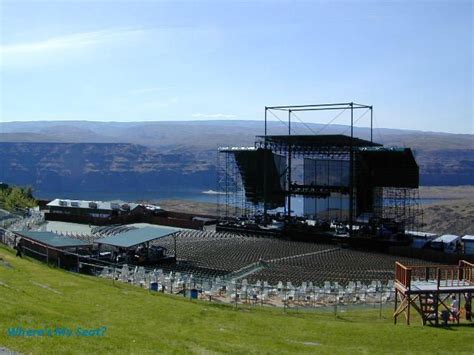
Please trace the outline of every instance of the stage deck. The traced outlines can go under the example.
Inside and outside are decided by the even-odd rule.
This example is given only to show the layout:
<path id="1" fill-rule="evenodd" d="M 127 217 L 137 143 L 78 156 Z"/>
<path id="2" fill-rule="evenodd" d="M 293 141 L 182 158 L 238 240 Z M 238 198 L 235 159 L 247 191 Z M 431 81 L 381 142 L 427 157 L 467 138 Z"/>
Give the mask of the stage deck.
<path id="1" fill-rule="evenodd" d="M 460 261 L 459 265 L 441 265 L 419 266 L 406 266 L 397 262 L 395 272 L 395 284 L 399 291 L 403 293 L 423 293 L 436 292 L 440 293 L 459 292 L 465 292 L 474 291 L 474 265 L 465 261 Z"/>
<path id="2" fill-rule="evenodd" d="M 417 293 L 417 291 L 422 293 L 429 292 L 451 293 L 462 292 L 474 292 L 474 284 L 469 282 L 465 280 L 440 280 L 439 288 L 437 280 L 429 280 L 427 281 L 412 281 L 410 287 L 411 293 Z"/>

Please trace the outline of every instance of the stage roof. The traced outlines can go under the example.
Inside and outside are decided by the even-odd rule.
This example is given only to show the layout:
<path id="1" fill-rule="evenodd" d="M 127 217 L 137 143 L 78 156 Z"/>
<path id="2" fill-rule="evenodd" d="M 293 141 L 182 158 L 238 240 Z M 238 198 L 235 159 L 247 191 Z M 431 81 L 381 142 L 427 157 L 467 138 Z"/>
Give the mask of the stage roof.
<path id="1" fill-rule="evenodd" d="M 26 238 L 37 242 L 43 244 L 58 248 L 77 247 L 89 246 L 90 244 L 78 239 L 62 236 L 58 234 L 51 232 L 26 231 L 14 232 Z"/>
<path id="2" fill-rule="evenodd" d="M 131 247 L 151 241 L 169 236 L 179 231 L 179 229 L 172 228 L 166 227 L 145 227 L 131 230 L 121 233 L 96 240 L 95 243 L 102 244 L 111 245 L 111 246 L 127 248 Z"/>
<path id="3" fill-rule="evenodd" d="M 351 138 L 350 136 L 342 135 L 267 135 L 266 138 L 268 144 L 280 144 L 285 145 L 290 144 L 294 146 L 316 148 L 327 147 L 350 148 L 352 139 L 352 147 L 369 147 L 381 146 L 383 145 L 358 138 Z M 259 139 L 264 140 L 266 136 L 257 136 Z"/>

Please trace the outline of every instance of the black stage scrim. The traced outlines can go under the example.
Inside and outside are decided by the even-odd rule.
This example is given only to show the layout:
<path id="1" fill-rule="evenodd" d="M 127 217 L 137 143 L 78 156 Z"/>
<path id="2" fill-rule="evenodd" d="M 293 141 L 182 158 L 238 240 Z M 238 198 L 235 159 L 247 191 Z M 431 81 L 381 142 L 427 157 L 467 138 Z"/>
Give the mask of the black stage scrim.
<path id="1" fill-rule="evenodd" d="M 241 177 L 246 198 L 251 203 L 256 204 L 263 203 L 265 191 L 264 185 L 266 184 L 267 188 L 267 203 L 270 208 L 276 208 L 285 206 L 285 185 L 286 159 L 283 155 L 274 154 L 271 150 L 259 149 L 253 150 L 234 151 L 234 155 Z M 266 181 L 264 169 L 266 169 Z"/>
<path id="2" fill-rule="evenodd" d="M 356 209 L 358 214 L 370 212 L 383 208 L 388 209 L 388 205 L 384 207 L 383 197 L 385 189 L 386 194 L 391 189 L 417 189 L 419 186 L 419 168 L 410 149 L 398 149 L 385 148 L 381 149 L 368 149 L 357 152 L 356 159 L 356 166 L 357 170 L 355 182 L 356 190 Z"/>
<path id="3" fill-rule="evenodd" d="M 419 188 L 419 169 L 412 152 L 410 148 L 394 149 L 386 149 L 361 150 L 357 154 L 357 163 L 360 171 L 359 176 L 362 183 L 377 187 L 415 188 Z"/>

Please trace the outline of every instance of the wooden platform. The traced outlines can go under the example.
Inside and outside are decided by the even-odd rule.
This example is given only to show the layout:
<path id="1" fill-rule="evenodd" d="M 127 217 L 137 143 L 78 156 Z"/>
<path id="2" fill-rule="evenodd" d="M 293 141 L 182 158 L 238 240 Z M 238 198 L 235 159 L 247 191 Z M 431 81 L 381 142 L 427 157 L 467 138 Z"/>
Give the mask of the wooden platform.
<path id="1" fill-rule="evenodd" d="M 427 281 L 412 281 L 411 286 L 411 292 L 414 293 L 433 292 L 435 291 L 452 293 L 461 292 L 474 292 L 474 285 L 468 283 L 463 280 L 457 280 L 453 283 L 449 283 L 444 280 L 441 281 L 439 287 L 436 280 L 429 280 Z"/>
<path id="2" fill-rule="evenodd" d="M 396 263 L 395 272 L 395 300 L 394 323 L 396 324 L 398 316 L 403 312 L 406 319 L 406 323 L 410 325 L 410 314 L 412 306 L 418 312 L 421 317 L 423 325 L 427 324 L 438 325 L 440 318 L 440 312 L 447 311 L 459 322 L 459 311 L 456 315 L 451 313 L 451 304 L 449 298 L 453 295 L 457 300 L 459 310 L 462 298 L 466 301 L 471 299 L 474 292 L 474 265 L 463 260 L 457 266 L 441 265 L 419 266 L 405 266 L 398 262 Z"/>

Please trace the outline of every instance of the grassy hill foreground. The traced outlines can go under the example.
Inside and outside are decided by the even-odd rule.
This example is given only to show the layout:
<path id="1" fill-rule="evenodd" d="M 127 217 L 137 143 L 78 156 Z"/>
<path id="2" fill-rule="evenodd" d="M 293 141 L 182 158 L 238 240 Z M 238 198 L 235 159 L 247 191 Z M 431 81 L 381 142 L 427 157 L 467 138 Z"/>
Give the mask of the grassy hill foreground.
<path id="1" fill-rule="evenodd" d="M 305 352 L 320 353 L 405 353 L 409 352 L 426 353 L 474 353 L 474 327 L 468 325 L 444 328 L 424 327 L 418 324 L 407 326 L 403 324 L 393 325 L 390 309 L 386 309 L 381 320 L 376 309 L 362 309 L 340 313 L 337 318 L 330 312 L 320 311 L 310 312 L 284 312 L 279 309 L 239 308 L 196 301 L 155 293 L 125 284 L 66 272 L 48 267 L 34 260 L 15 258 L 13 251 L 0 246 L 0 346 L 22 353 L 131 353 L 137 354 L 163 352 L 190 353 L 234 352 L 243 353 Z M 20 328 L 34 332 L 36 336 L 9 336 L 9 328 Z M 67 335 L 65 330 L 71 330 L 73 334 Z"/>

